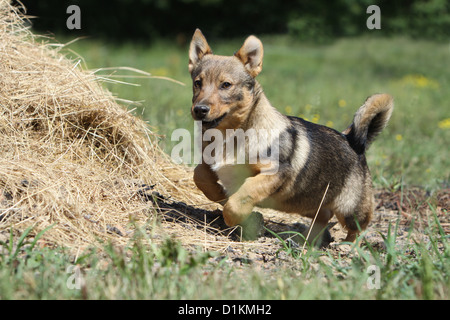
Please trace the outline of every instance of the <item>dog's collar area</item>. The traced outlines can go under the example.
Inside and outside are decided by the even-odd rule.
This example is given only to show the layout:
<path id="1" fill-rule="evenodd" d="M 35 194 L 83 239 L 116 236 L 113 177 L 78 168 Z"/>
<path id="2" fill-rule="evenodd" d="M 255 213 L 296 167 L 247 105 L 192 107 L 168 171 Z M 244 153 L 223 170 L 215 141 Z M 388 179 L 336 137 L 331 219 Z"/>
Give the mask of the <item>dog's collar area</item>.
<path id="1" fill-rule="evenodd" d="M 207 127 L 209 128 L 213 128 L 217 127 L 220 122 L 225 118 L 228 113 L 224 113 L 223 115 L 213 120 L 209 121 L 202 121 L 202 125 Z"/>

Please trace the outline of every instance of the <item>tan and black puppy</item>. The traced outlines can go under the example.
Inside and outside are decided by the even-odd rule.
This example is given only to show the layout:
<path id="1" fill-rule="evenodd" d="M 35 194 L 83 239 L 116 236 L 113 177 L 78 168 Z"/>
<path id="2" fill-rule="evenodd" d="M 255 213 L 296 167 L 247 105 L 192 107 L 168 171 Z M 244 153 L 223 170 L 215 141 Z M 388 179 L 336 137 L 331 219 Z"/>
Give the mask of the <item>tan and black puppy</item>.
<path id="1" fill-rule="evenodd" d="M 223 215 L 227 225 L 232 226 L 242 223 L 251 213 L 254 206 L 268 207 L 290 213 L 296 213 L 312 218 L 316 213 L 328 185 L 328 189 L 312 232 L 313 237 L 325 228 L 330 218 L 335 215 L 348 232 L 346 241 L 354 241 L 358 231 L 366 228 L 372 216 L 374 205 L 371 178 L 365 156 L 366 149 L 387 124 L 393 109 L 393 98 L 385 93 L 370 96 L 356 113 L 352 124 L 342 133 L 330 128 L 297 118 L 283 115 L 271 105 L 255 78 L 262 71 L 263 49 L 261 41 L 253 36 L 248 37 L 241 48 L 232 56 L 214 55 L 201 31 L 196 29 L 189 49 L 189 69 L 193 82 L 193 102 L 191 112 L 194 119 L 201 122 L 203 133 L 213 130 L 223 135 L 223 157 L 210 157 L 197 166 L 194 172 L 195 183 L 209 199 L 223 204 Z M 245 133 L 245 151 L 268 156 L 272 160 L 276 159 L 276 163 L 257 156 L 255 161 L 235 162 L 226 157 L 227 142 L 236 142 L 237 138 L 232 136 L 239 131 Z M 204 139 L 202 148 L 204 153 L 215 139 Z M 256 134 L 260 139 L 252 140 L 252 135 Z M 264 131 L 264 135 L 257 134 Z"/>

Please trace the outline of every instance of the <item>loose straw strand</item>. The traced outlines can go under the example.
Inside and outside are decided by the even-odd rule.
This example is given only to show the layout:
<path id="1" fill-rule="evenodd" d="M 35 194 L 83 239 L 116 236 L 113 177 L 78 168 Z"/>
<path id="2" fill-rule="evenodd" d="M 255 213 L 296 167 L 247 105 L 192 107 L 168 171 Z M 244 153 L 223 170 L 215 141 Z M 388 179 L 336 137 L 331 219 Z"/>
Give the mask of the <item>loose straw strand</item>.
<path id="1" fill-rule="evenodd" d="M 301 257 L 304 251 L 313 227 L 315 223 L 316 219 L 321 208 L 329 188 L 330 183 L 328 183 L 323 196 L 320 203 L 316 213 L 308 231 L 306 238 L 301 251 L 300 256 Z"/>

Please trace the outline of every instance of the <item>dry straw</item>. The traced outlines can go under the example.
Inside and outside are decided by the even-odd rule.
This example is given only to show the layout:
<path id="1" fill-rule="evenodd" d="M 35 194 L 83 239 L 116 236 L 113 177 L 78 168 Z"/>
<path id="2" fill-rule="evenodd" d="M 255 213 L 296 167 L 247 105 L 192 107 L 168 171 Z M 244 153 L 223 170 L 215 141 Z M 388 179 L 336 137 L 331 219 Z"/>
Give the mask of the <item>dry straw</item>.
<path id="1" fill-rule="evenodd" d="M 35 234 L 48 226 L 54 225 L 43 237 L 42 244 L 61 245 L 77 248 L 108 239 L 118 242 L 127 240 L 132 232 L 132 225 L 157 225 L 165 232 L 179 235 L 183 232 L 178 225 L 169 225 L 164 222 L 158 224 L 152 223 L 159 214 L 156 205 L 149 201 L 143 201 L 137 191 L 145 185 L 154 187 L 149 192 L 155 191 L 167 197 L 190 204 L 206 202 L 193 185 L 190 172 L 185 167 L 174 165 L 158 146 L 155 135 L 144 121 L 136 117 L 119 105 L 111 94 L 100 85 L 100 80 L 94 71 L 82 70 L 80 61 L 71 61 L 60 52 L 62 46 L 51 45 L 47 39 L 33 35 L 27 26 L 26 19 L 17 8 L 10 5 L 9 1 L 0 0 L 0 234 L 6 235 L 12 227 L 15 232 L 20 232 L 33 225 Z M 201 233 L 190 231 L 192 243 L 206 237 Z M 151 232 L 156 233 L 158 228 L 154 227 Z"/>

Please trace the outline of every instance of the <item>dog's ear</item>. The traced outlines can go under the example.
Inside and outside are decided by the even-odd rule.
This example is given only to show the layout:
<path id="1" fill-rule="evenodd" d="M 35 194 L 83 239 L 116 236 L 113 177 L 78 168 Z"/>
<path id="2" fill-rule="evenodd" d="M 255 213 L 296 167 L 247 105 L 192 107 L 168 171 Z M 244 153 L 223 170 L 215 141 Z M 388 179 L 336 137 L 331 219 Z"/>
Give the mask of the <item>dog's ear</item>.
<path id="1" fill-rule="evenodd" d="M 252 77 L 256 77 L 260 73 L 262 69 L 263 55 L 263 46 L 261 41 L 257 37 L 253 36 L 249 36 L 245 41 L 242 47 L 234 55 L 241 60 L 245 67 Z"/>
<path id="2" fill-rule="evenodd" d="M 196 29 L 191 42 L 190 44 L 189 55 L 189 72 L 191 72 L 202 58 L 204 55 L 208 54 L 212 54 L 212 51 L 207 42 L 200 29 Z"/>

